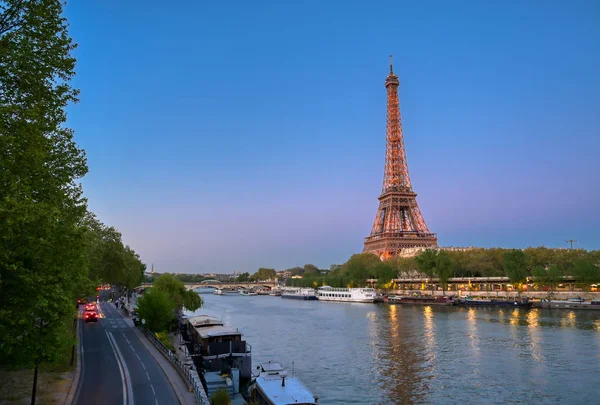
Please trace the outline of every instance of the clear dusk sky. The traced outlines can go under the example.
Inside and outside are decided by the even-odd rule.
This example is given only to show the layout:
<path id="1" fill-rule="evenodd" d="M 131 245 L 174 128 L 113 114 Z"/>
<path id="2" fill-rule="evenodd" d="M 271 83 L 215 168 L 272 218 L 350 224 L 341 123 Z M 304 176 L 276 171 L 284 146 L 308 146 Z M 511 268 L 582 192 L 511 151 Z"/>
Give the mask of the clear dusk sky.
<path id="1" fill-rule="evenodd" d="M 409 169 L 423 215 L 442 246 L 522 247 L 533 246 L 567 247 L 566 239 L 577 239 L 576 247 L 600 249 L 600 1 L 324 1 L 241 1 L 70 0 L 66 8 L 78 61 L 75 85 L 81 89 L 80 103 L 69 108 L 69 125 L 75 129 L 77 141 L 87 152 L 90 171 L 83 181 L 91 210 L 105 223 L 116 227 L 147 264 L 160 272 L 254 272 L 259 267 L 287 268 L 311 262 L 325 269 L 361 251 L 374 219 L 383 178 L 386 101 L 384 83 L 388 70 L 388 54 L 394 54 L 394 70 L 400 79 L 400 101 Z"/>

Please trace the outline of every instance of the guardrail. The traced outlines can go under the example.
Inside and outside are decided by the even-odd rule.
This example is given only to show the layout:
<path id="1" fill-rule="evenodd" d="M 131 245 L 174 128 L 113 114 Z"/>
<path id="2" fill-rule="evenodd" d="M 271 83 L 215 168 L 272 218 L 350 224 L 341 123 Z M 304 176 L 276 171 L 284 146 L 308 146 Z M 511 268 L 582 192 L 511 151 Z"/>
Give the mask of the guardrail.
<path id="1" fill-rule="evenodd" d="M 196 399 L 200 405 L 210 405 L 210 402 L 204 389 L 201 379 L 196 370 L 192 370 L 187 366 L 182 363 L 180 359 L 155 336 L 152 332 L 142 325 L 137 325 L 160 352 L 173 364 L 182 377 L 184 377 L 191 388 L 193 389 Z"/>

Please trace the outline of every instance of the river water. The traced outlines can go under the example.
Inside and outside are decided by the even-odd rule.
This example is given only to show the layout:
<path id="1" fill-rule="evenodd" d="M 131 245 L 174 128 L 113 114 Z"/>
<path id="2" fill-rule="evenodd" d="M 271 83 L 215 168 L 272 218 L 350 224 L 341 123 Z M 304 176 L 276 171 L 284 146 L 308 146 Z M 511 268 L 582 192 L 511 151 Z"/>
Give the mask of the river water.
<path id="1" fill-rule="evenodd" d="M 242 331 L 247 342 L 251 344 L 254 365 L 264 361 L 277 361 L 300 378 L 319 399 L 319 404 L 575 404 L 582 405 L 600 403 L 600 311 L 589 311 L 496 309 L 376 304 L 364 304 L 291 300 L 268 296 L 221 296 L 202 294 L 206 306 L 196 312 L 217 316 Z"/>

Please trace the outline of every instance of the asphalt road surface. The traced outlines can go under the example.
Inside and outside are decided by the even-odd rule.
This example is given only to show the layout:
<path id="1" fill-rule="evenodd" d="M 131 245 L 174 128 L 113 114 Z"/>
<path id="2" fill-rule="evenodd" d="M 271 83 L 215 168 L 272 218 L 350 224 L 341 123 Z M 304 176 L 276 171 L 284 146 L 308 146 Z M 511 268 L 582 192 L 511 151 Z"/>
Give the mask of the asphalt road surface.
<path id="1" fill-rule="evenodd" d="M 99 317 L 98 322 L 83 322 L 84 305 L 80 307 L 80 319 L 79 323 L 82 348 L 82 367 L 75 404 L 130 405 L 136 404 L 153 405 L 165 405 L 178 404 L 179 402 L 171 385 L 161 368 L 136 335 L 131 321 L 122 317 L 112 303 L 101 302 L 98 309 Z"/>

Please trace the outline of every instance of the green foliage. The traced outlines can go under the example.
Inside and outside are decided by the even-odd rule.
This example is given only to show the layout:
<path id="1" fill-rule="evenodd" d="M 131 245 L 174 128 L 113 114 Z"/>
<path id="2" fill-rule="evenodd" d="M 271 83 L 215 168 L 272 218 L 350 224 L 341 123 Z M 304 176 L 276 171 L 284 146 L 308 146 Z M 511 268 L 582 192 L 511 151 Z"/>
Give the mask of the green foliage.
<path id="1" fill-rule="evenodd" d="M 228 405 L 231 403 L 231 399 L 229 394 L 225 389 L 221 388 L 220 388 L 214 392 L 212 396 L 211 394 L 210 401 L 211 405 Z"/>
<path id="2" fill-rule="evenodd" d="M 241 274 L 236 278 L 237 283 L 238 282 L 246 282 L 250 281 L 250 274 L 246 272 Z"/>
<path id="3" fill-rule="evenodd" d="M 203 301 L 199 294 L 191 290 L 186 290 L 183 297 L 183 307 L 190 311 L 194 311 L 198 309 L 203 305 Z"/>
<path id="4" fill-rule="evenodd" d="M 275 278 L 276 272 L 274 269 L 270 268 L 259 268 L 258 271 L 251 276 L 251 279 L 255 281 L 266 280 Z"/>
<path id="5" fill-rule="evenodd" d="M 600 282 L 600 268 L 586 260 L 582 259 L 576 259 L 572 264 L 570 271 L 571 275 L 577 280 L 577 284 L 584 289 L 588 289 L 591 283 Z"/>
<path id="6" fill-rule="evenodd" d="M 170 351 L 175 352 L 175 348 L 171 342 L 168 337 L 168 332 L 164 331 L 160 332 L 155 332 L 155 335 L 159 341 L 160 340 Z"/>
<path id="7" fill-rule="evenodd" d="M 170 274 L 163 274 L 156 279 L 152 286 L 152 290 L 159 290 L 167 293 L 170 301 L 176 310 L 181 310 L 185 305 L 185 308 L 191 311 L 195 311 L 196 309 L 200 308 L 203 303 L 199 295 L 195 292 L 186 290 L 186 289 L 183 283 Z"/>
<path id="8" fill-rule="evenodd" d="M 88 256 L 90 269 L 90 278 L 96 280 L 100 283 L 108 283 L 123 286 L 131 290 L 137 286 L 142 282 L 143 277 L 146 266 L 140 259 L 138 254 L 131 248 L 123 244 L 121 234 L 113 227 L 108 227 L 102 223 L 92 214 L 88 214 L 85 221 L 85 225 L 88 230 L 89 250 Z"/>
<path id="9" fill-rule="evenodd" d="M 68 84 L 74 74 L 75 60 L 70 53 L 75 47 L 68 34 L 67 22 L 62 16 L 62 2 L 57 0 L 37 1 L 4 0 L 0 6 L 0 124 L 0 255 L 0 362 L 19 366 L 58 362 L 65 346 L 71 344 L 69 333 L 75 313 L 74 299 L 86 289 L 86 234 L 80 225 L 86 212 L 86 203 L 78 180 L 87 173 L 85 154 L 73 141 L 73 131 L 65 127 L 67 104 L 75 102 L 78 92 Z"/>
<path id="10" fill-rule="evenodd" d="M 527 273 L 526 260 L 525 255 L 522 250 L 512 249 L 505 252 L 504 255 L 503 265 L 506 275 L 511 283 L 517 284 L 520 290 L 520 284 L 526 281 Z"/>
<path id="11" fill-rule="evenodd" d="M 448 284 L 448 280 L 453 270 L 453 263 L 451 259 L 449 254 L 445 251 L 440 251 L 437 256 L 435 260 L 435 273 L 439 279 L 439 283 L 443 290 L 444 295 Z"/>
<path id="12" fill-rule="evenodd" d="M 150 330 L 156 332 L 168 331 L 171 323 L 175 317 L 175 311 L 176 307 L 174 303 L 167 292 L 153 287 L 154 288 L 147 289 L 137 302 L 138 307 L 137 311 L 140 320 L 145 319 L 145 326 Z"/>

